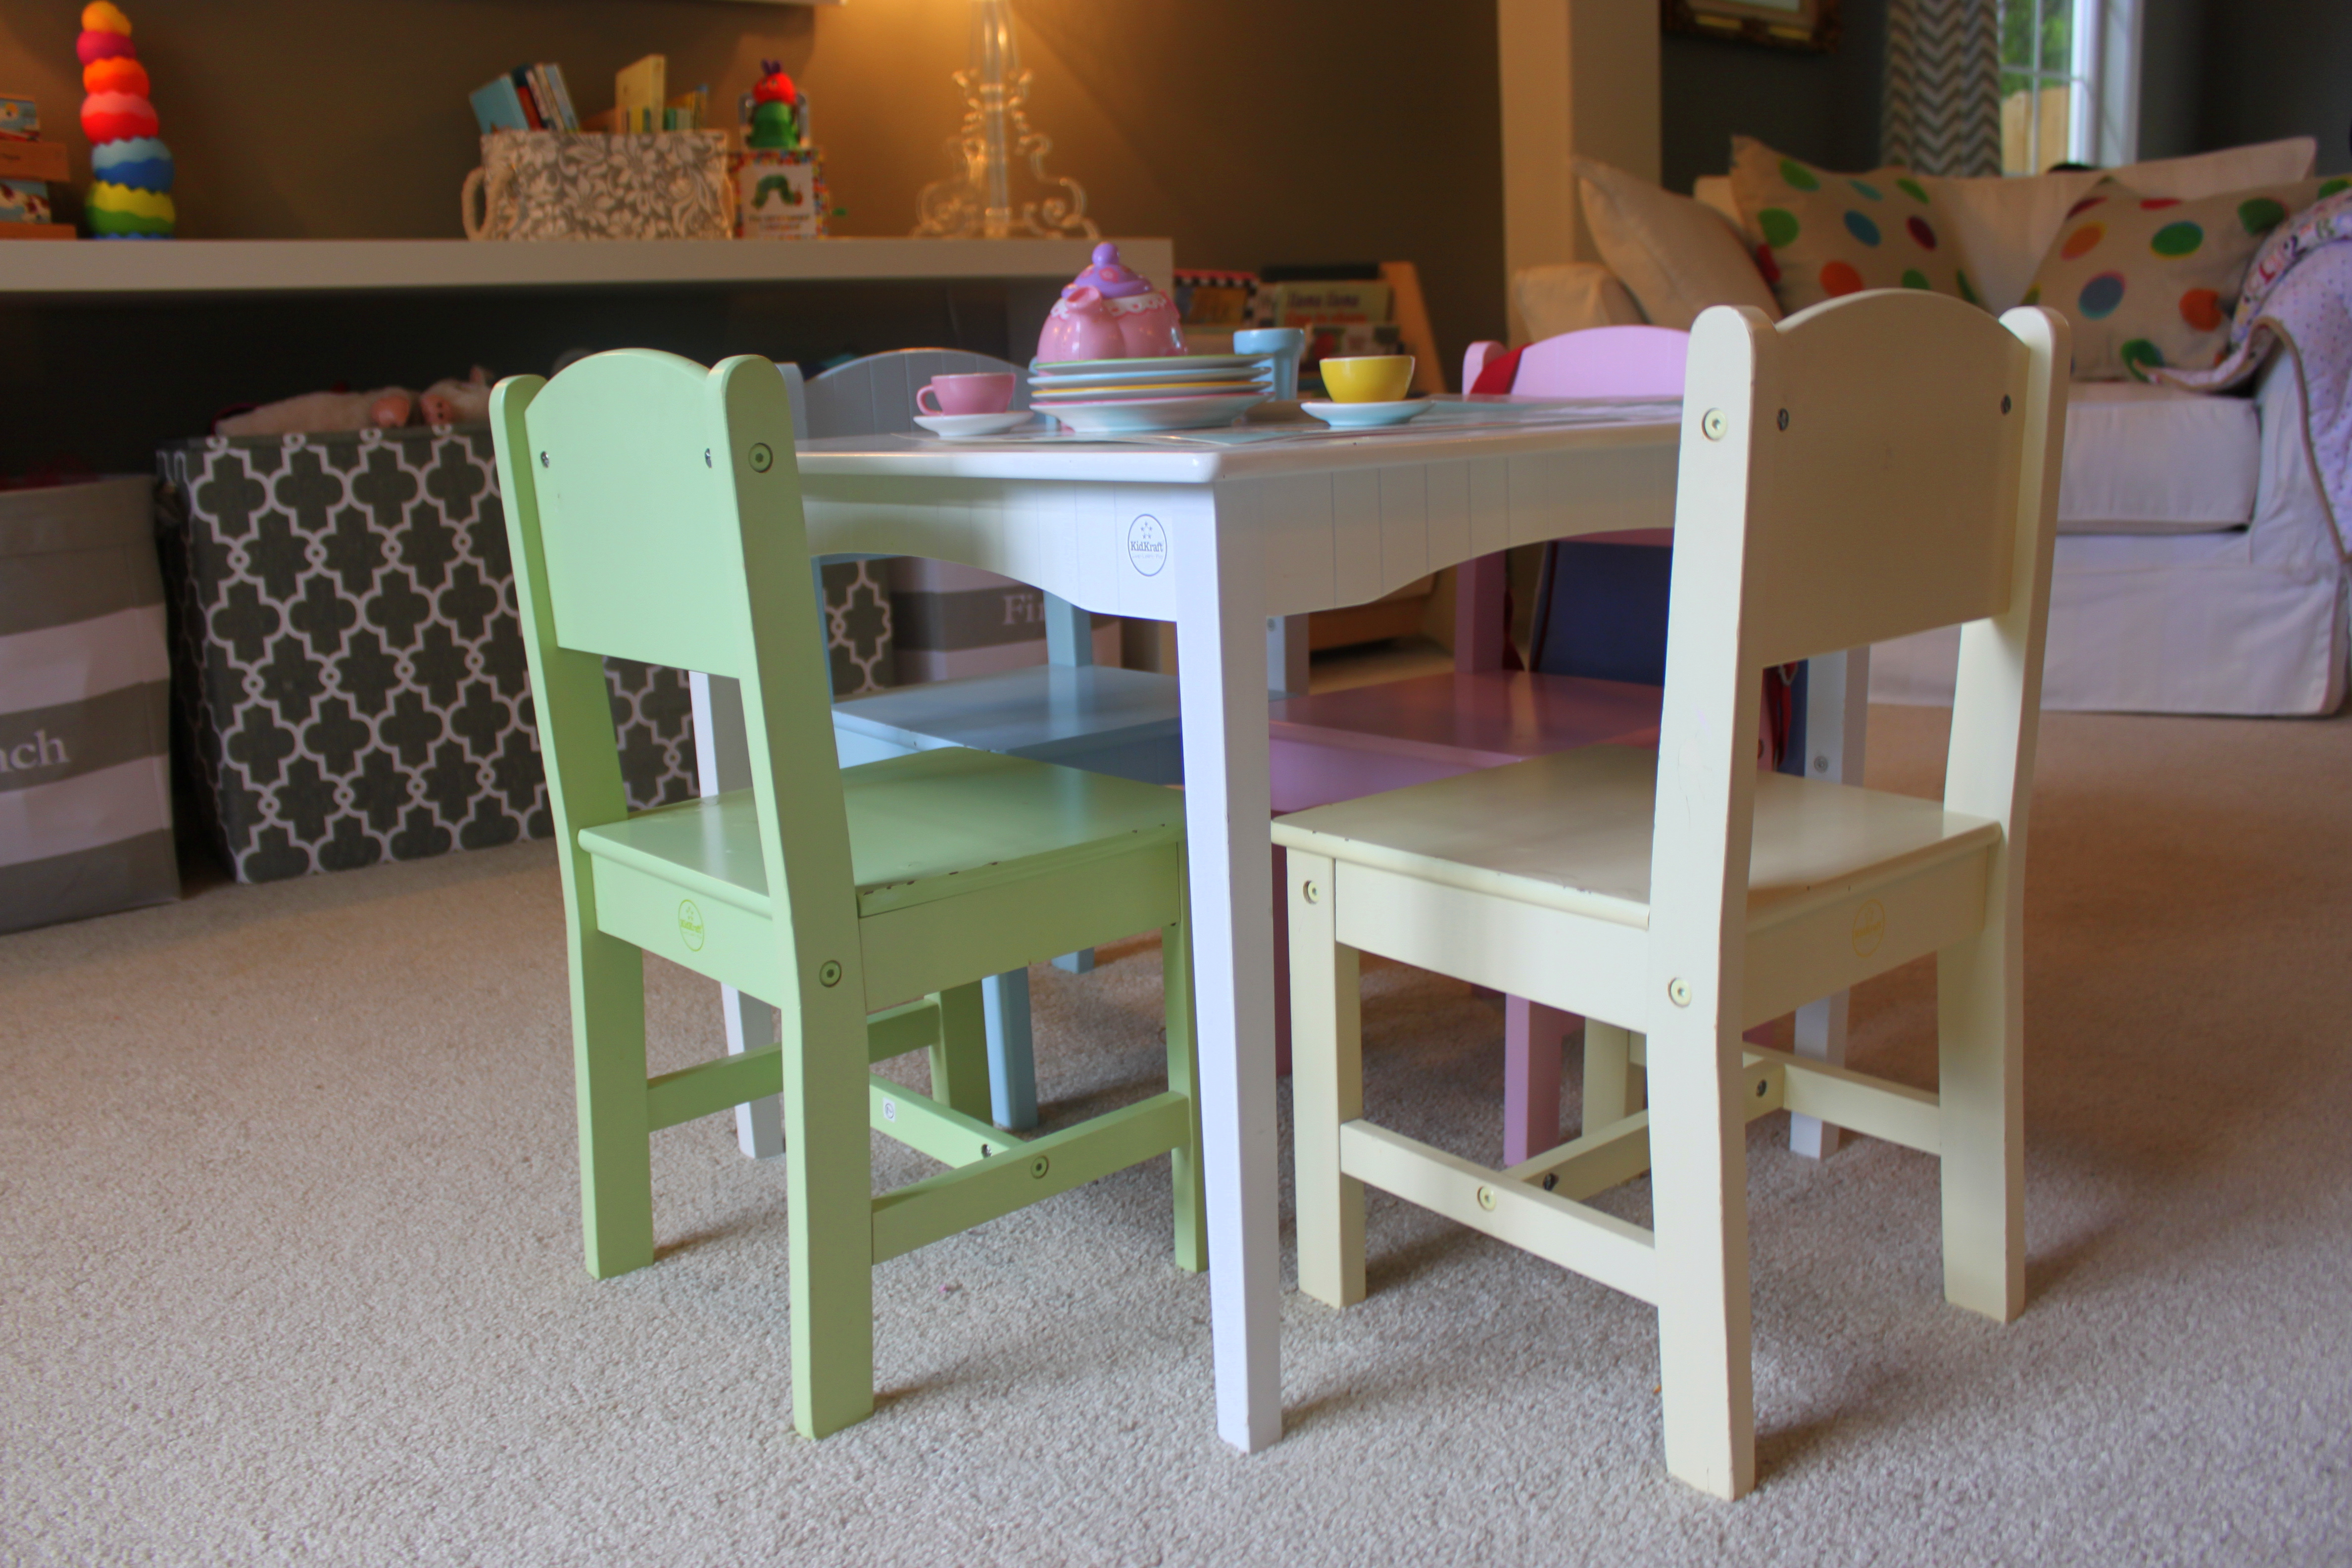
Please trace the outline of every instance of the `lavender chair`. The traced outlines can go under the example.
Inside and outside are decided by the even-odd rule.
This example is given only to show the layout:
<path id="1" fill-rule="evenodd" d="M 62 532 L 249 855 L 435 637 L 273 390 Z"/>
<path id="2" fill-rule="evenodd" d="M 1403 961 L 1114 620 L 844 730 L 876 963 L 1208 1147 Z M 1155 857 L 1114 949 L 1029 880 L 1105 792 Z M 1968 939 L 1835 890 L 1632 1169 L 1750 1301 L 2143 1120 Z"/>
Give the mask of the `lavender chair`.
<path id="1" fill-rule="evenodd" d="M 1654 743 L 1663 692 L 1657 684 L 1506 668 L 1509 644 L 1504 557 L 1499 553 L 1468 562 L 1458 571 L 1454 672 L 1277 702 L 1272 706 L 1272 800 L 1277 815 L 1597 743 Z M 1546 340 L 1519 351 L 1509 388 L 1513 394 L 1563 397 L 1680 397 L 1687 332 L 1634 325 L 1589 330 Z M 1561 1049 L 1576 1018 L 1516 996 L 1507 998 L 1505 1161 L 1514 1164 L 1558 1144 Z M 1503 345 L 1481 342 L 1468 351 L 1463 385 L 1473 389 Z M 1278 1051 L 1287 1064 L 1287 967 L 1277 963 Z M 1665 545 L 1672 532 L 1661 530 L 1598 536 L 1615 544 Z M 1276 952 L 1286 950 L 1288 909 L 1276 875 Z M 1591 1065 L 1606 1072 L 1622 1055 L 1603 1050 Z"/>

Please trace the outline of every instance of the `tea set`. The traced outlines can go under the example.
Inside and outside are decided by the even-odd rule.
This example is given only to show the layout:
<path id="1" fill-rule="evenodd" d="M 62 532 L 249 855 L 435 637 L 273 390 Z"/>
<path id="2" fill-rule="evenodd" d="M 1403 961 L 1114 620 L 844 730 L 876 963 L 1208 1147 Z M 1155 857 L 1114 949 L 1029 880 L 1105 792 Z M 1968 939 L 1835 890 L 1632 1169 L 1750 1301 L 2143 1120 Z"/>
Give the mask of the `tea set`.
<path id="1" fill-rule="evenodd" d="M 916 424 L 947 439 L 970 439 L 1004 433 L 1043 413 L 1079 435 L 1105 436 L 1226 426 L 1267 399 L 1296 397 L 1297 363 L 1306 335 L 1296 329 L 1264 329 L 1235 333 L 1235 354 L 1187 354 L 1178 309 L 1147 279 L 1122 264 L 1117 246 L 1105 241 L 1050 310 L 1031 369 L 1030 410 L 1014 410 L 1015 377 L 1011 372 L 938 376 L 918 393 Z M 1414 364 L 1412 355 L 1327 358 L 1319 363 L 1330 401 L 1300 403 L 1302 412 L 1336 428 L 1360 428 L 1403 423 L 1430 405 L 1406 397 Z"/>

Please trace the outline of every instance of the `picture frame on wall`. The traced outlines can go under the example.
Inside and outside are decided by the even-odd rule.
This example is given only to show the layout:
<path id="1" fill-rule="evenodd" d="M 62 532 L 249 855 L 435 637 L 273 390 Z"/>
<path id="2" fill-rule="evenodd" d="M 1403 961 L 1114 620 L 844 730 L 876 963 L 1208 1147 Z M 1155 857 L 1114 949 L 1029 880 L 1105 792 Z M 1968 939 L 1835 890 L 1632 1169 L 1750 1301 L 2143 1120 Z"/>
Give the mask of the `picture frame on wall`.
<path id="1" fill-rule="evenodd" d="M 1663 26 L 1665 32 L 1717 37 L 1731 41 L 1822 53 L 1833 52 L 1840 35 L 1839 0 L 1661 0 Z"/>

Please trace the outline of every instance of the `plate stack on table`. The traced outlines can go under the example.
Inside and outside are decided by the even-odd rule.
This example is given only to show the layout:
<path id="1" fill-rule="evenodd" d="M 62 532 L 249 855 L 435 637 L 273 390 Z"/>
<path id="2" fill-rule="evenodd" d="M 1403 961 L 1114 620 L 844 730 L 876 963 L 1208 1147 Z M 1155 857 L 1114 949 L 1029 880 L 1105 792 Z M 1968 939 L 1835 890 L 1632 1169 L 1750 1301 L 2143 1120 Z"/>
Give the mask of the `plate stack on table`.
<path id="1" fill-rule="evenodd" d="M 1079 434 L 1108 434 L 1203 428 L 1227 425 L 1270 395 L 1271 366 L 1263 355 L 1189 355 L 1032 363 L 1030 396 L 1032 410 L 1048 414 Z"/>

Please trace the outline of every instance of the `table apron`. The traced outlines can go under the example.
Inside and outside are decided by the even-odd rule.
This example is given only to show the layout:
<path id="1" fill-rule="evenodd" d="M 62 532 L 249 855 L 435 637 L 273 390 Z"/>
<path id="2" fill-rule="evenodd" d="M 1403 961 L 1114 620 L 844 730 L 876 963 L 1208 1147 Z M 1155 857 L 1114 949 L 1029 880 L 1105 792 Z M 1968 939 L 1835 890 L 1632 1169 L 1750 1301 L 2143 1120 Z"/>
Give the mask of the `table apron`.
<path id="1" fill-rule="evenodd" d="M 804 474 L 803 487 L 813 552 L 913 555 L 969 564 L 1032 584 L 1092 612 L 1149 619 L 1177 620 L 1175 557 L 1213 531 L 1253 531 L 1262 536 L 1266 614 L 1281 616 L 1369 602 L 1445 566 L 1507 548 L 1584 533 L 1672 526 L 1676 455 L 1673 446 L 1649 443 L 1219 479 L 1205 484 Z"/>

